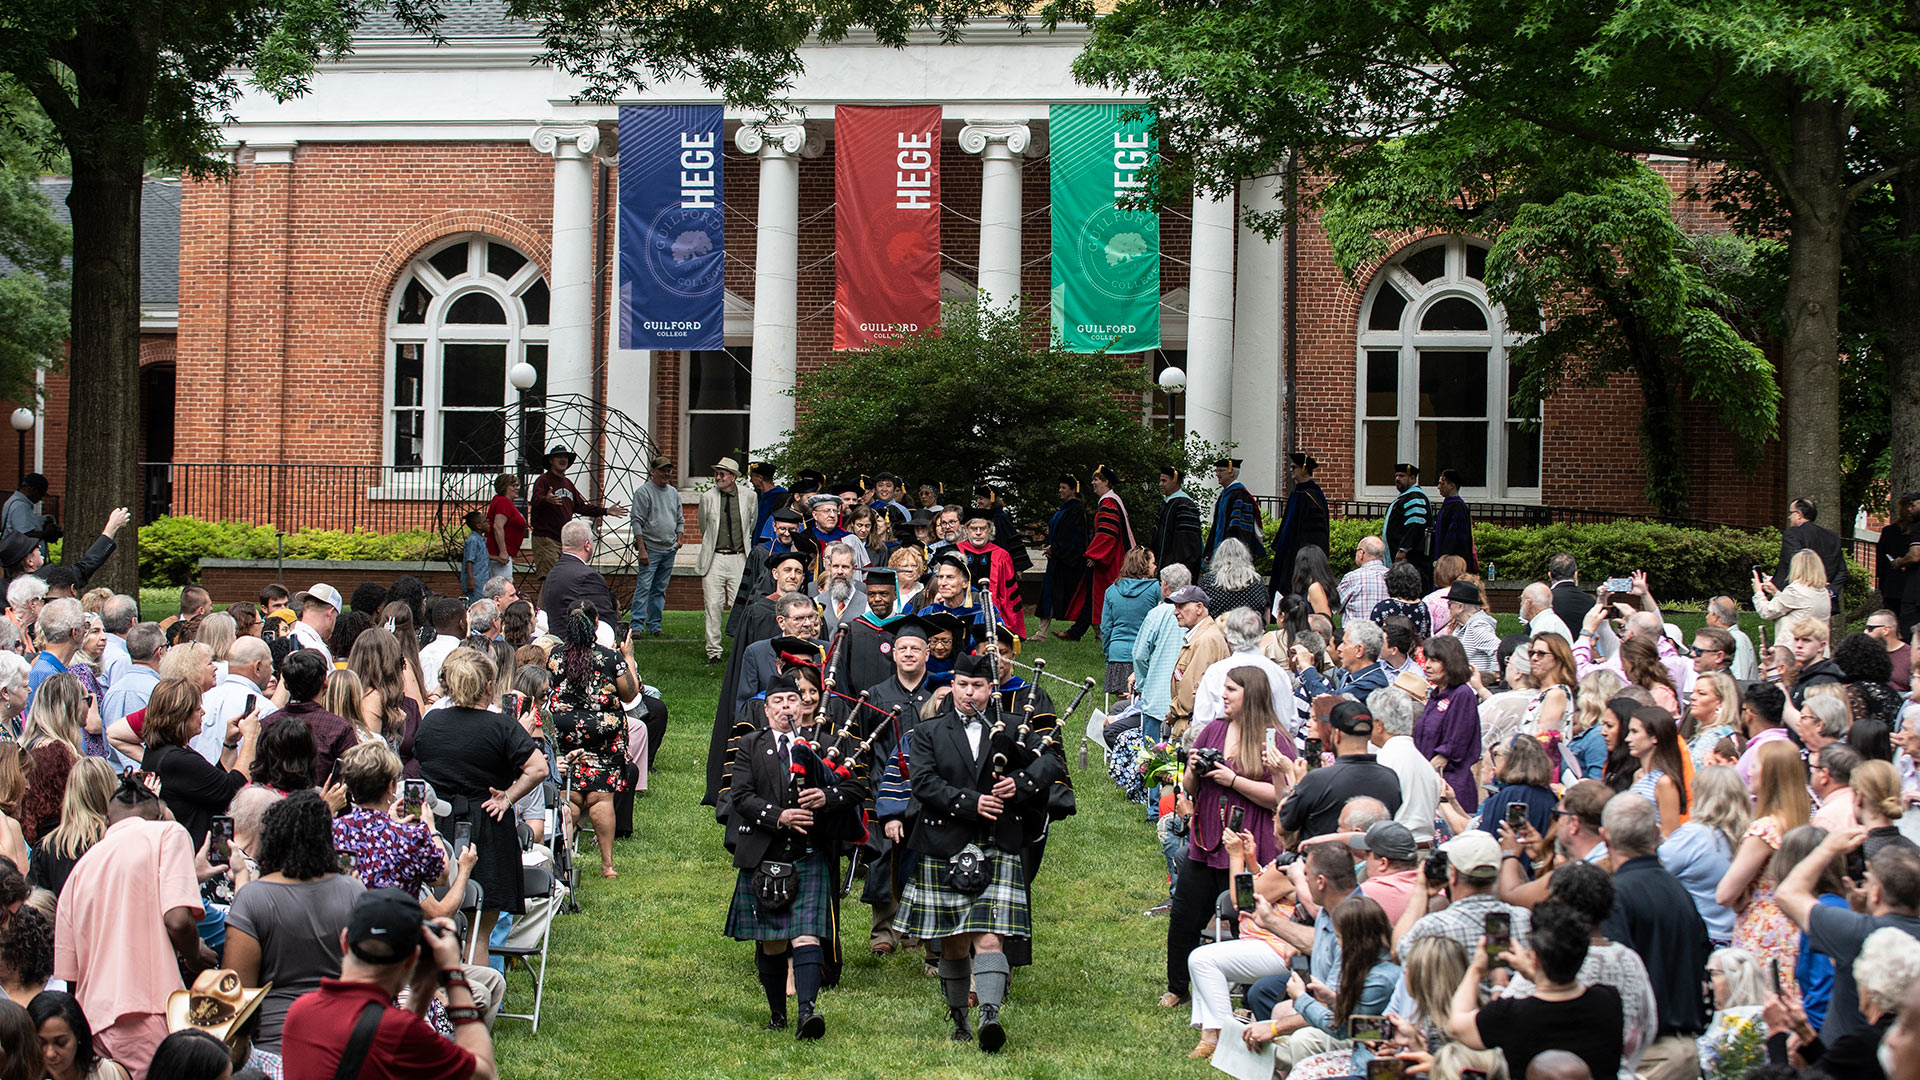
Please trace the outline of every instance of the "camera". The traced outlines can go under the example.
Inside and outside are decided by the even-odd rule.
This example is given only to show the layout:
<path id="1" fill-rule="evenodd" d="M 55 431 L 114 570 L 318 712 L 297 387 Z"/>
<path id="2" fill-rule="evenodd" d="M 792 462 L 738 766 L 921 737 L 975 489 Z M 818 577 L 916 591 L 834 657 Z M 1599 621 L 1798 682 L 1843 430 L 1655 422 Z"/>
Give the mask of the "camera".
<path id="1" fill-rule="evenodd" d="M 1198 763 L 1197 769 L 1202 773 L 1210 772 L 1224 765 L 1225 759 L 1223 751 L 1218 748 L 1205 747 L 1194 749 L 1193 756 Z"/>

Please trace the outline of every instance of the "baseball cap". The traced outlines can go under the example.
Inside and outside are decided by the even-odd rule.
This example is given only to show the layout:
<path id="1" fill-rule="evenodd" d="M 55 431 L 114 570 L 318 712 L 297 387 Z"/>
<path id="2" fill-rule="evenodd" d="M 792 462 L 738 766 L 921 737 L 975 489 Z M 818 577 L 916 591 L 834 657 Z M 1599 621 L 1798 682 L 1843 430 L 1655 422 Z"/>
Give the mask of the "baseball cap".
<path id="1" fill-rule="evenodd" d="M 392 964 L 410 956 L 422 941 L 424 916 L 418 901 L 412 894 L 396 888 L 384 888 L 365 892 L 353 903 L 347 928 L 349 947 L 355 956 L 368 963 L 379 965 Z"/>
<path id="2" fill-rule="evenodd" d="M 1360 836 L 1350 838 L 1347 845 L 1354 850 L 1373 853 L 1390 860 L 1399 861 L 1410 861 L 1416 857 L 1417 847 L 1415 839 L 1407 827 L 1395 821 L 1381 821 L 1373 824 Z"/>
<path id="3" fill-rule="evenodd" d="M 1342 700 L 1333 707 L 1329 719 L 1333 726 L 1340 732 L 1351 735 L 1371 736 L 1373 729 L 1373 718 L 1365 706 L 1352 700 Z"/>
<path id="4" fill-rule="evenodd" d="M 1205 590 L 1196 585 L 1187 585 L 1174 592 L 1168 599 L 1175 605 L 1181 605 L 1189 603 L 1207 603 L 1209 598 Z"/>
<path id="5" fill-rule="evenodd" d="M 317 583 L 298 595 L 302 604 L 308 598 L 320 601 L 329 605 L 338 613 L 343 610 L 343 603 L 341 595 L 337 589 L 325 583 Z"/>
<path id="6" fill-rule="evenodd" d="M 1469 830 L 1458 834 L 1440 847 L 1447 854 L 1450 866 L 1463 876 L 1483 881 L 1497 877 L 1502 853 L 1493 835 L 1481 830 Z"/>

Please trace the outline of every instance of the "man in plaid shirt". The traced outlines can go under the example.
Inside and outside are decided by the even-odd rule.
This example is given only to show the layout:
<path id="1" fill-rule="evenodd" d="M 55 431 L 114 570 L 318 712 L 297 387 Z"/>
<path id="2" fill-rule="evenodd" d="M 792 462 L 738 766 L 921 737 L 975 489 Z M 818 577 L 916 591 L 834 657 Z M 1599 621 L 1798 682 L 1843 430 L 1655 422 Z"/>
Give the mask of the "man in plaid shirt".
<path id="1" fill-rule="evenodd" d="M 1428 890 L 1419 887 L 1411 891 L 1407 907 L 1396 927 L 1398 959 L 1404 964 L 1416 942 L 1429 936 L 1443 936 L 1458 942 L 1471 956 L 1485 934 L 1485 918 L 1489 913 L 1504 912 L 1511 917 L 1512 942 L 1525 947 L 1530 925 L 1530 911 L 1500 901 L 1496 896 L 1502 852 L 1494 836 L 1480 830 L 1467 830 L 1440 846 L 1449 863 L 1449 907 L 1429 913 Z"/>
<path id="2" fill-rule="evenodd" d="M 1357 568 L 1344 576 L 1338 586 L 1343 624 L 1369 619 L 1376 604 L 1389 598 L 1386 583 L 1388 566 L 1385 560 L 1386 550 L 1384 541 L 1375 535 L 1361 539 L 1356 550 Z"/>

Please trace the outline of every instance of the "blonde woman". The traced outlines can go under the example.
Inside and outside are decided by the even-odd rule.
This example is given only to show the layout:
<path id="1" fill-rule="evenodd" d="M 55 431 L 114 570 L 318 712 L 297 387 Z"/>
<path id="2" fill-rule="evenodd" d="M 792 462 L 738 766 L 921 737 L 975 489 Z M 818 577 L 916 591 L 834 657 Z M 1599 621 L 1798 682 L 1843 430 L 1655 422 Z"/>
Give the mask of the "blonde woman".
<path id="1" fill-rule="evenodd" d="M 377 712 L 363 709 L 368 696 L 358 675 L 349 668 L 337 668 L 329 672 L 321 700 L 322 706 L 329 712 L 347 719 L 352 723 L 358 743 L 383 741 L 379 732 L 370 726 L 369 713 L 377 718 Z"/>
<path id="2" fill-rule="evenodd" d="M 1803 549 L 1794 556 L 1789 565 L 1789 582 L 1784 590 L 1756 570 L 1754 574 L 1753 606 L 1761 618 L 1774 620 L 1776 641 L 1788 640 L 1787 623 L 1794 615 L 1803 614 L 1825 622 L 1831 617 L 1831 601 L 1828 591 L 1828 580 L 1820 557 L 1810 549 Z"/>
<path id="3" fill-rule="evenodd" d="M 216 613 L 205 617 L 196 632 L 195 641 L 210 648 L 214 660 L 221 668 L 223 674 L 230 649 L 239 635 L 236 621 L 230 614 Z"/>
<path id="4" fill-rule="evenodd" d="M 1855 768 L 1850 779 L 1858 822 L 1868 830 L 1861 851 L 1869 861 L 1882 849 L 1891 845 L 1911 845 L 1911 841 L 1903 836 L 1896 824 L 1904 813 L 1901 778 L 1898 769 L 1891 763 L 1878 759 L 1866 761 Z"/>
<path id="5" fill-rule="evenodd" d="M 1712 992 L 1714 1011 L 1708 1030 L 1697 1038 L 1702 1063 L 1716 1061 L 1728 1044 L 1750 1026 L 1759 1024 L 1763 1005 L 1769 990 L 1767 978 L 1759 962 L 1752 954 L 1738 948 L 1719 948 L 1710 955 L 1707 967 Z M 1759 1030 L 1763 1039 L 1766 1032 L 1763 1023 Z"/>
<path id="6" fill-rule="evenodd" d="M 59 825 L 69 770 L 84 755 L 80 735 L 85 728 L 99 729 L 97 703 L 72 673 L 63 672 L 48 676 L 36 690 L 21 733 L 20 748 L 26 759 L 27 783 L 19 818 L 25 842 L 30 845 Z"/>
<path id="7" fill-rule="evenodd" d="M 1756 799 L 1753 820 L 1728 871 L 1716 889 L 1716 902 L 1741 912 L 1732 943 L 1762 960 L 1777 959 L 1781 962 L 1783 986 L 1790 996 L 1797 993 L 1793 972 L 1798 952 L 1799 932 L 1774 901 L 1775 880 L 1768 867 L 1787 832 L 1809 823 L 1811 811 L 1807 771 L 1794 744 L 1783 739 L 1760 746 L 1750 788 Z"/>
<path id="8" fill-rule="evenodd" d="M 1619 694 L 1626 684 L 1616 672 L 1595 668 L 1581 678 L 1578 685 L 1571 725 L 1572 736 L 1565 749 L 1578 764 L 1581 778 L 1598 780 L 1603 778 L 1608 752 L 1602 719 L 1607 713 L 1606 703 Z"/>
<path id="9" fill-rule="evenodd" d="M 889 558 L 888 565 L 896 571 L 900 595 L 900 610 L 904 612 L 918 608 L 926 600 L 923 586 L 926 563 L 924 555 L 917 545 L 902 544 Z"/>
<path id="10" fill-rule="evenodd" d="M 1732 941 L 1737 923 L 1737 913 L 1717 898 L 1718 883 L 1728 874 L 1735 852 L 1740 851 L 1751 824 L 1749 791 L 1736 770 L 1725 766 L 1702 766 L 1694 776 L 1689 820 L 1676 827 L 1660 846 L 1659 855 L 1663 864 L 1686 888 L 1702 918 L 1712 941 L 1725 944 Z"/>
<path id="11" fill-rule="evenodd" d="M 84 757 L 74 764 L 67 778 L 59 825 L 41 838 L 33 851 L 28 879 L 33 885 L 59 895 L 75 862 L 103 836 L 107 826 L 106 813 L 108 800 L 118 783 L 111 767 L 102 757 Z"/>
<path id="12" fill-rule="evenodd" d="M 219 673 L 214 661 L 212 648 L 196 641 L 177 644 L 168 649 L 158 669 L 160 679 L 179 678 L 197 687 L 202 696 L 217 683 Z"/>
<path id="13" fill-rule="evenodd" d="M 1738 683 L 1725 670 L 1698 674 L 1688 702 L 1688 714 L 1695 732 L 1688 746 L 1696 769 L 1705 767 L 1709 756 L 1721 739 L 1732 735 L 1740 729 L 1741 698 Z"/>

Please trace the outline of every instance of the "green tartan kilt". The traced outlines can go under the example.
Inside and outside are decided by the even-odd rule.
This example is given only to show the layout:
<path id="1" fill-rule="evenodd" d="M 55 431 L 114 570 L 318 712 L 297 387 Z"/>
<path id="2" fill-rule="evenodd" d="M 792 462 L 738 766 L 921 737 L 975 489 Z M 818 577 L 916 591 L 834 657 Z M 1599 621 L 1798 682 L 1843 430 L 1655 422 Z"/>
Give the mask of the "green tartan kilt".
<path id="1" fill-rule="evenodd" d="M 988 847 L 985 851 L 991 871 L 990 883 L 978 897 L 969 897 L 947 884 L 948 859 L 923 855 L 905 888 L 894 928 L 903 935 L 924 939 L 936 939 L 958 934 L 991 933 L 1003 936 L 1026 938 L 1031 937 L 1031 917 L 1021 857 Z"/>
<path id="2" fill-rule="evenodd" d="M 834 937 L 834 885 L 830 868 L 825 856 L 815 852 L 797 863 L 795 897 L 784 909 L 770 912 L 762 908 L 752 889 L 753 870 L 739 870 L 725 928 L 728 938 L 745 941 L 774 941 L 812 935 L 824 942 Z"/>

